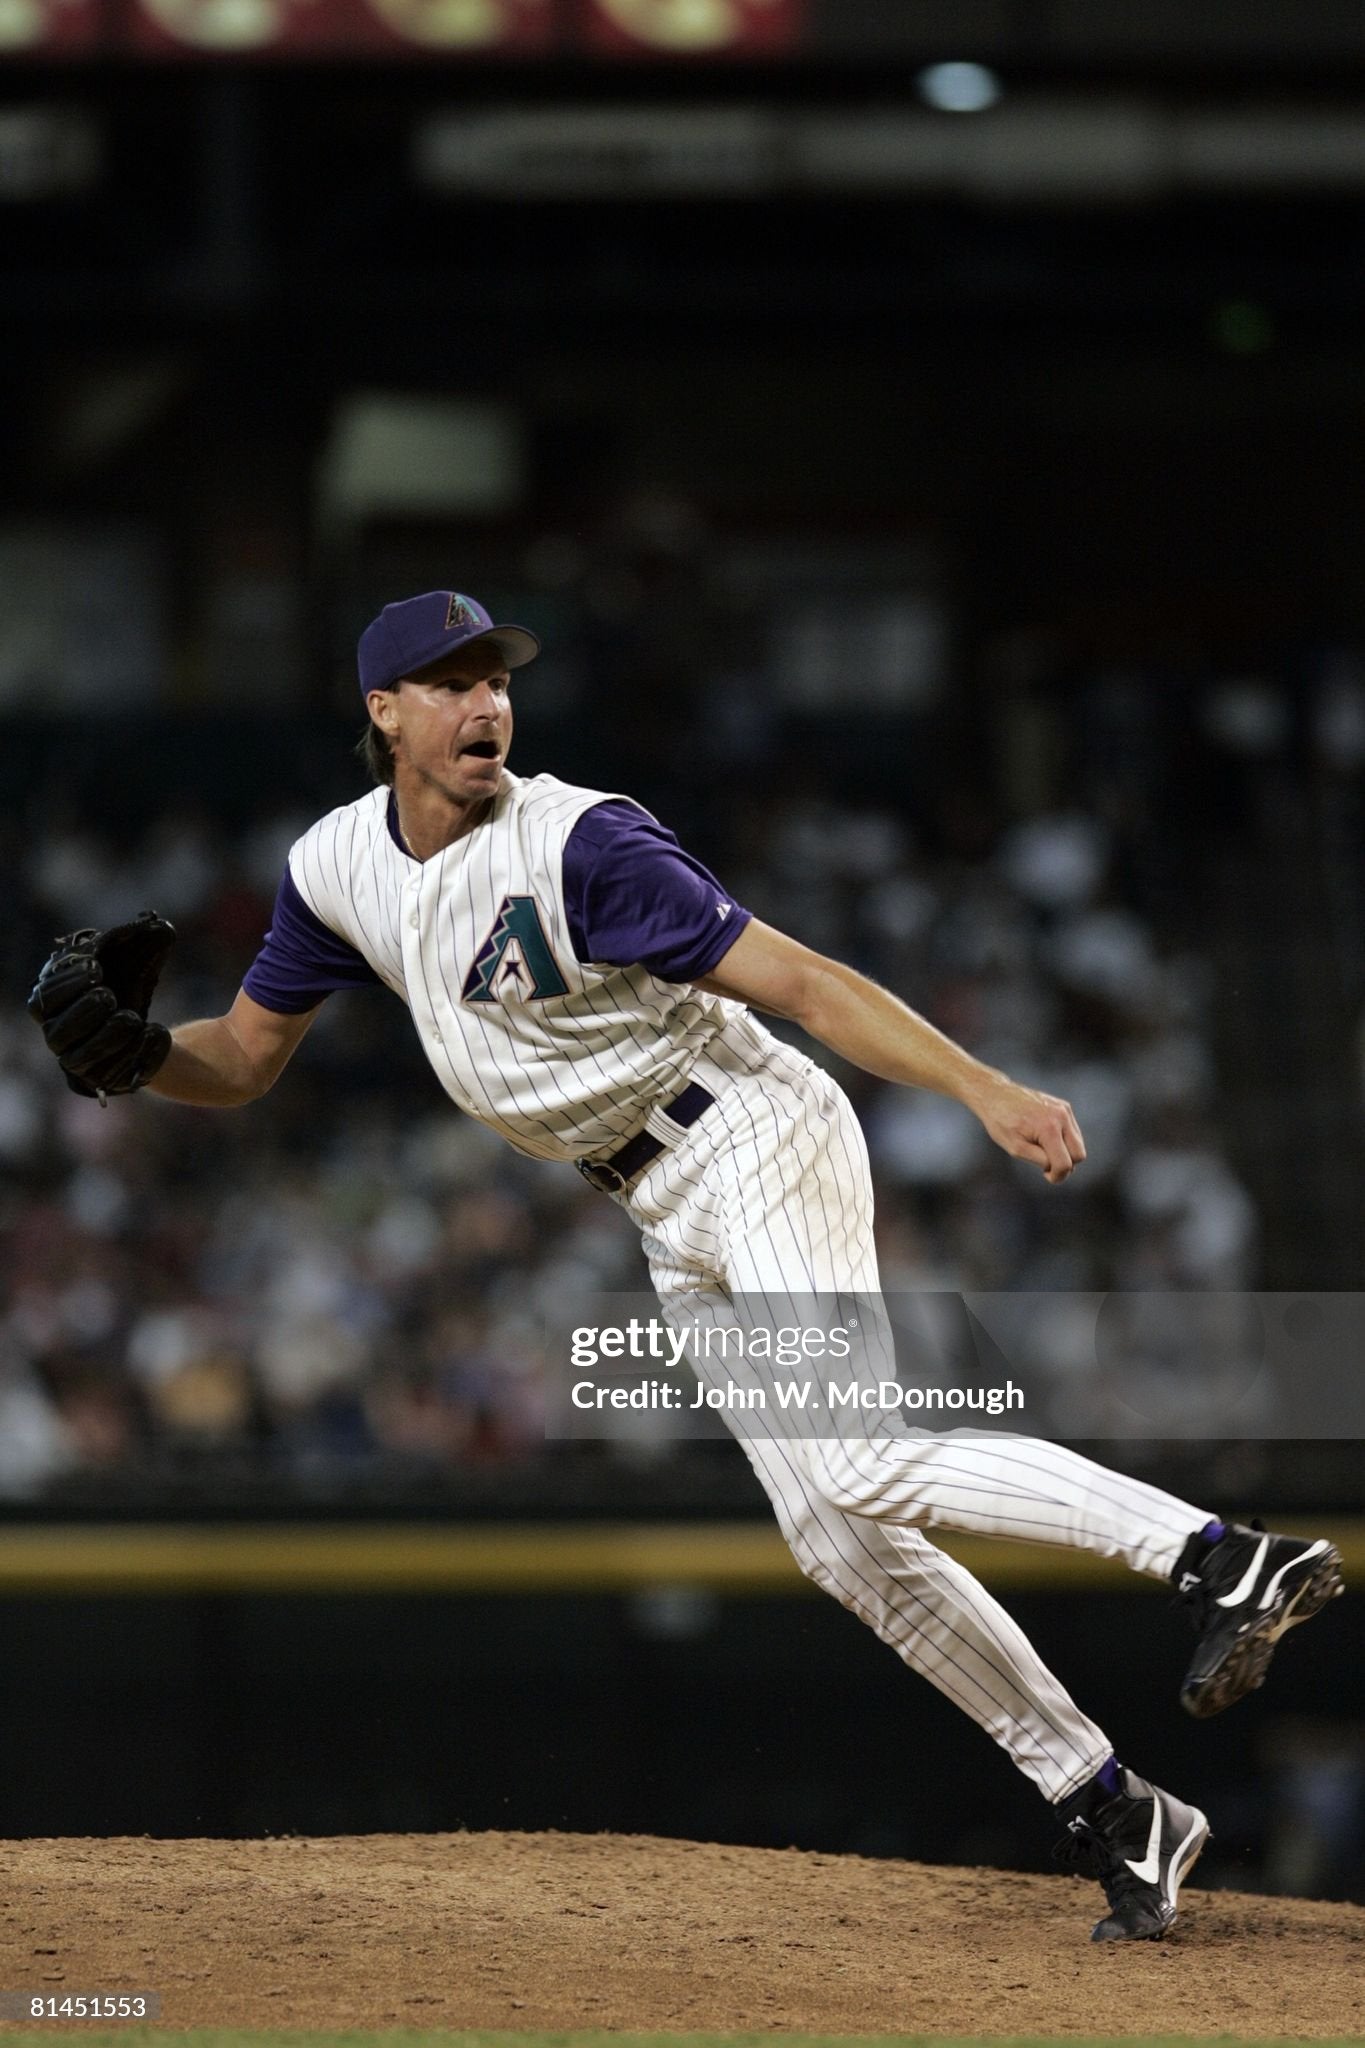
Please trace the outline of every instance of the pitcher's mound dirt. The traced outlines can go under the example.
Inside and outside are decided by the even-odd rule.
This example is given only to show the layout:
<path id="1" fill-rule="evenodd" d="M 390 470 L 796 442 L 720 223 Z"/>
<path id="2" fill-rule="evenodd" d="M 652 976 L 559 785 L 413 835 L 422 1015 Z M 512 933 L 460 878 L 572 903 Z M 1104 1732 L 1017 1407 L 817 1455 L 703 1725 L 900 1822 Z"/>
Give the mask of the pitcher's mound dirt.
<path id="1" fill-rule="evenodd" d="M 460 1834 L 224 1842 L 133 1839 L 25 1841 L 5 1845 L 0 1863 L 0 1987 L 48 1992 L 159 1990 L 166 2025 L 726 2030 L 778 2029 L 841 2033 L 1365 2035 L 1365 1908 L 1186 1890 L 1178 1932 L 1164 1943 L 1100 1948 L 1087 1940 L 1102 1895 L 1081 1880 L 616 1836 Z"/>

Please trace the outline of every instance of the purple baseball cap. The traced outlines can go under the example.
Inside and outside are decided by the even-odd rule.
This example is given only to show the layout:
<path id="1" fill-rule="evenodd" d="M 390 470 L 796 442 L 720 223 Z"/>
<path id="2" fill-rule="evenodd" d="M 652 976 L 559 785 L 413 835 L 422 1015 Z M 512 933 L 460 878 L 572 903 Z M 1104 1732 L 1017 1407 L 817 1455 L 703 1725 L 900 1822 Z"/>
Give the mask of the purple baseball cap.
<path id="1" fill-rule="evenodd" d="M 391 687 L 395 682 L 473 642 L 487 639 L 496 649 L 510 670 L 530 662 L 540 651 L 540 641 L 533 633 L 517 625 L 497 625 L 486 608 L 473 598 L 457 592 L 435 591 L 387 605 L 365 630 L 357 646 L 361 695 Z"/>

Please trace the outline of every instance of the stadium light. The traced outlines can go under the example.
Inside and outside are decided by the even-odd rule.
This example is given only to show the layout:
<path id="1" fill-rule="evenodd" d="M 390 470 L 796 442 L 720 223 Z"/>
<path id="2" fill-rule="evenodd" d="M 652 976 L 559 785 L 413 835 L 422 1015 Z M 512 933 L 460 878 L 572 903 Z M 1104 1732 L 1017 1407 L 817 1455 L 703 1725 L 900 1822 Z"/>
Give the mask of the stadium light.
<path id="1" fill-rule="evenodd" d="M 956 113 L 974 113 L 984 111 L 998 103 L 1003 93 L 999 77 L 988 68 L 975 62 L 954 61 L 933 64 L 919 73 L 916 83 L 921 97 L 929 105 L 938 110 Z"/>

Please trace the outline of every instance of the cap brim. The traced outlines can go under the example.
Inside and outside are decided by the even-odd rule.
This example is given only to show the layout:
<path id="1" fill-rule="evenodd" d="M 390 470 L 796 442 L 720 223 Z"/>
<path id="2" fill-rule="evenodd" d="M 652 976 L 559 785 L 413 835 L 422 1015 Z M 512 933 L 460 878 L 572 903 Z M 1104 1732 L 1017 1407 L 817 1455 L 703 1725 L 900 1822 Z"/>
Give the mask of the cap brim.
<path id="1" fill-rule="evenodd" d="M 515 669 L 533 660 L 541 652 L 541 644 L 537 636 L 528 630 L 514 625 L 492 628 L 480 634 L 473 635 L 461 645 L 492 644 L 501 655 L 509 669 Z"/>
<path id="2" fill-rule="evenodd" d="M 541 652 L 540 640 L 526 628 L 508 625 L 491 627 L 472 634 L 443 635 L 441 641 L 429 652 L 421 653 L 388 681 L 371 683 L 367 689 L 387 689 L 403 678 L 420 678 L 438 664 L 444 664 L 455 654 L 477 645 L 491 644 L 509 670 L 525 665 Z"/>

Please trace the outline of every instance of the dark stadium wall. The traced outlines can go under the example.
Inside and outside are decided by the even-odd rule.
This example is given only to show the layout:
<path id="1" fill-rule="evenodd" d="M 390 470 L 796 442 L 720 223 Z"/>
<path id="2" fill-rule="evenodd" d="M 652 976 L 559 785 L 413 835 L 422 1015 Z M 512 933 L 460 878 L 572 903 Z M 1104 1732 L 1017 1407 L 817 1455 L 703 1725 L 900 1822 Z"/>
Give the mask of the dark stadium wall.
<path id="1" fill-rule="evenodd" d="M 0 1635 L 15 1682 L 0 1705 L 7 1831 L 12 1835 L 243 1836 L 479 1828 L 609 1830 L 946 1861 L 1041 1868 L 1052 1840 L 1047 1811 L 978 1732 L 831 1602 L 638 1595 L 629 1598 L 376 1596 L 8 1599 L 0 1603 Z M 1015 1597 L 1016 1616 L 1137 1768 L 1198 1786 L 1216 1828 L 1205 1880 L 1251 1889 L 1273 1874 L 1277 1834 L 1292 1823 L 1305 1780 L 1302 1729 L 1326 1757 L 1332 1727 L 1311 1720 L 1328 1697 L 1341 1724 L 1365 1717 L 1365 1670 L 1344 1612 L 1306 1635 L 1277 1664 L 1273 1692 L 1214 1725 L 1188 1722 L 1175 1703 L 1184 1637 L 1161 1603 L 1138 1595 Z M 1361 1897 L 1360 1814 L 1352 1824 L 1348 1791 L 1335 1856 L 1318 1877 L 1325 1893 Z"/>

